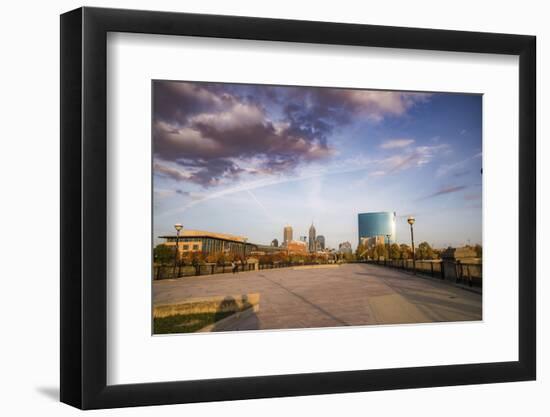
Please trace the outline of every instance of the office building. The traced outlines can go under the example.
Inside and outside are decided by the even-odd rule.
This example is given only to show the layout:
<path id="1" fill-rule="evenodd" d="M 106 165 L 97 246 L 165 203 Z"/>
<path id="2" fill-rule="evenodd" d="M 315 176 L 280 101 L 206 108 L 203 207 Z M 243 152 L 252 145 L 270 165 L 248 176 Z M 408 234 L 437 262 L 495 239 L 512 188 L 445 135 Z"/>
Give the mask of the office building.
<path id="1" fill-rule="evenodd" d="M 396 212 L 373 212 L 371 213 L 362 213 L 358 214 L 358 220 L 359 242 L 361 242 L 365 239 L 381 236 L 385 238 L 385 243 L 387 243 L 389 237 L 389 244 L 396 242 Z"/>
<path id="2" fill-rule="evenodd" d="M 308 250 L 306 242 L 298 241 L 290 241 L 286 243 L 286 248 L 289 254 L 307 254 Z"/>
<path id="3" fill-rule="evenodd" d="M 316 238 L 317 245 L 317 249 L 320 250 L 325 250 L 325 237 L 322 235 L 318 235 Z"/>
<path id="4" fill-rule="evenodd" d="M 291 226 L 288 225 L 284 227 L 284 231 L 283 238 L 284 243 L 287 243 L 293 240 L 293 230 Z"/>
<path id="5" fill-rule="evenodd" d="M 309 229 L 309 252 L 316 252 L 316 230 L 313 224 L 314 223 L 312 223 Z"/>
<path id="6" fill-rule="evenodd" d="M 201 253 L 205 255 L 211 254 L 226 253 L 240 255 L 246 254 L 248 256 L 251 251 L 256 250 L 257 245 L 252 244 L 247 242 L 245 237 L 197 230 L 184 230 L 180 234 L 179 239 L 174 235 L 159 236 L 159 238 L 165 239 L 165 245 L 170 246 L 175 246 L 177 239 L 179 252 L 183 255 L 197 253 Z"/>

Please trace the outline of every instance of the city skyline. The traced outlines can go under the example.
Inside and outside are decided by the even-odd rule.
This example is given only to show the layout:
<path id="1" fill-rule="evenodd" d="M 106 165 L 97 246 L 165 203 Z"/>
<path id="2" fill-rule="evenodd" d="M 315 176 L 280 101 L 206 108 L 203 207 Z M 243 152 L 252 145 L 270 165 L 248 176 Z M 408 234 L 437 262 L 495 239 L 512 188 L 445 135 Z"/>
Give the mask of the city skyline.
<path id="1" fill-rule="evenodd" d="M 437 247 L 481 243 L 481 181 L 481 95 L 435 93 L 427 94 L 406 92 L 250 85 L 155 81 L 153 128 L 154 237 L 174 232 L 173 223 L 181 223 L 188 228 L 243 235 L 257 243 L 268 244 L 275 238 L 283 242 L 283 226 L 292 225 L 294 236 L 307 236 L 312 221 L 326 240 L 326 246 L 337 248 L 340 242 L 357 242 L 357 214 L 362 212 L 397 211 L 396 234 L 398 243 L 409 243 L 409 231 L 406 216 L 416 216 L 415 237 L 416 242 L 426 241 Z"/>

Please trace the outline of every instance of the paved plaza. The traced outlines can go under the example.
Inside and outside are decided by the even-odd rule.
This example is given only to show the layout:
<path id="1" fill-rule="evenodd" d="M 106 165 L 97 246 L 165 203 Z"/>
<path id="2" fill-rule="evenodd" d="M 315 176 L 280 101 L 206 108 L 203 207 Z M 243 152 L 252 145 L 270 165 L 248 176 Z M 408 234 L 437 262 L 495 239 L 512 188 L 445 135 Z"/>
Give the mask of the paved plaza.
<path id="1" fill-rule="evenodd" d="M 345 264 L 340 266 L 310 269 L 296 269 L 290 268 L 183 278 L 175 280 L 153 281 L 153 301 L 155 305 L 179 303 L 195 298 L 257 293 L 260 297 L 258 311 L 215 331 L 328 327 L 362 325 L 439 322 L 450 321 L 469 321 L 482 319 L 482 296 L 437 280 L 419 277 L 401 271 L 374 265 L 360 264 Z"/>

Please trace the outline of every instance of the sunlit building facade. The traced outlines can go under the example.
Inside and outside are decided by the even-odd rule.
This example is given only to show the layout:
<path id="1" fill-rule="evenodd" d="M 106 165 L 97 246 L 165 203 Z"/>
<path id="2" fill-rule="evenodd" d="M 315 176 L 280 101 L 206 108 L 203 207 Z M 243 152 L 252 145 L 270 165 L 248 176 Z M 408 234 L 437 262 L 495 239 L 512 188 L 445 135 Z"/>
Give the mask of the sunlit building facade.
<path id="1" fill-rule="evenodd" d="M 196 230 L 183 230 L 178 239 L 175 235 L 158 236 L 165 241 L 165 245 L 174 247 L 177 240 L 179 253 L 183 255 L 197 253 L 201 253 L 205 255 L 223 253 L 229 254 L 244 255 L 248 256 L 251 251 L 255 250 L 257 245 L 247 243 L 246 237 Z"/>
<path id="2" fill-rule="evenodd" d="M 362 238 L 361 241 L 365 247 L 370 248 L 375 247 L 379 245 L 383 245 L 387 244 L 387 237 L 382 235 L 378 236 L 375 236 Z"/>
<path id="3" fill-rule="evenodd" d="M 288 225 L 284 227 L 283 236 L 283 241 L 285 244 L 293 240 L 293 228 L 290 226 Z"/>
<path id="4" fill-rule="evenodd" d="M 298 241 L 290 241 L 286 243 L 286 248 L 289 254 L 307 254 L 308 250 L 308 248 L 306 244 L 306 242 Z"/>

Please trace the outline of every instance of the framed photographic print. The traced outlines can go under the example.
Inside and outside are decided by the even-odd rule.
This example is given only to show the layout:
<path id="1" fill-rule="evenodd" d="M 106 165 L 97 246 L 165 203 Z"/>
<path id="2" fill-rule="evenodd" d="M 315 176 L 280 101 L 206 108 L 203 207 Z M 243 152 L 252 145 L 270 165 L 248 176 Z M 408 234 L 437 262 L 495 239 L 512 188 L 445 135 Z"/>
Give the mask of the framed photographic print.
<path id="1" fill-rule="evenodd" d="M 536 238 L 535 147 L 535 38 L 530 36 L 145 11 L 82 8 L 61 15 L 61 180 L 62 184 L 61 313 L 61 401 L 85 409 L 531 380 L 536 376 L 535 257 Z"/>

